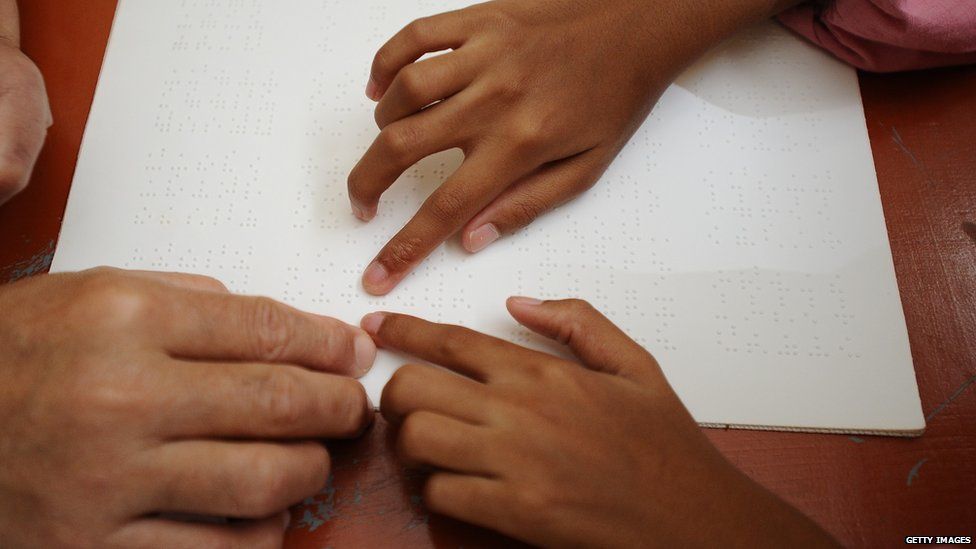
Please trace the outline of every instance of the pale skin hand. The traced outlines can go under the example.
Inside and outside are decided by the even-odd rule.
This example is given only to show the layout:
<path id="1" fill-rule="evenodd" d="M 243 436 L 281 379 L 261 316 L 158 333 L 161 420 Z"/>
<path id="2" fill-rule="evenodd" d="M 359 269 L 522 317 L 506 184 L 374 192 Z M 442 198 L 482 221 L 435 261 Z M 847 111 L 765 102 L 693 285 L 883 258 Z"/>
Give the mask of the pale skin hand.
<path id="1" fill-rule="evenodd" d="M 362 325 L 381 346 L 404 351 L 455 373 L 428 366 L 408 365 L 399 370 L 384 390 L 381 406 L 385 418 L 398 425 L 397 452 L 407 464 L 434 468 L 424 490 L 424 501 L 431 510 L 541 546 L 646 547 L 732 546 L 737 547 L 834 547 L 835 542 L 807 518 L 741 474 L 711 446 L 667 382 L 654 358 L 589 305 L 577 300 L 545 302 L 513 297 L 507 305 L 514 318 L 531 330 L 568 345 L 579 361 L 567 361 L 455 326 L 439 325 L 403 315 L 376 313 L 363 319 Z"/>
<path id="2" fill-rule="evenodd" d="M 591 188 L 634 133 L 668 85 L 687 65 L 739 28 L 774 14 L 796 1 L 748 0 L 733 2 L 710 0 L 498 0 L 412 22 L 380 48 L 373 63 L 367 95 L 378 101 L 375 113 L 381 133 L 348 177 L 353 213 L 366 222 L 376 215 L 380 197 L 406 169 L 432 153 L 459 147 L 466 157 L 461 167 L 436 190 L 404 228 L 384 247 L 363 274 L 364 289 L 378 296 L 389 292 L 441 243 L 459 231 L 464 248 L 477 253 L 501 236 L 527 225 L 539 216 Z M 450 52 L 419 61 L 424 54 L 443 50 Z"/>
<path id="3" fill-rule="evenodd" d="M 17 5 L 15 0 L 0 0 L 0 206 L 26 187 L 35 163 L 45 140 L 47 130 L 53 123 L 43 79 L 35 64 L 20 50 L 20 38 Z"/>
<path id="4" fill-rule="evenodd" d="M 324 487 L 330 468 L 329 455 L 319 439 L 355 437 L 370 424 L 374 412 L 360 384 L 349 377 L 364 374 L 375 357 L 376 347 L 364 331 L 329 318 L 304 313 L 268 299 L 232 295 L 215 279 L 190 275 L 103 270 L 46 276 L 0 288 L 0 509 L 0 538 L 4 547 L 215 547 L 268 548 L 281 546 L 288 508 Z M 187 521 L 186 515 L 240 519 L 226 523 Z"/>

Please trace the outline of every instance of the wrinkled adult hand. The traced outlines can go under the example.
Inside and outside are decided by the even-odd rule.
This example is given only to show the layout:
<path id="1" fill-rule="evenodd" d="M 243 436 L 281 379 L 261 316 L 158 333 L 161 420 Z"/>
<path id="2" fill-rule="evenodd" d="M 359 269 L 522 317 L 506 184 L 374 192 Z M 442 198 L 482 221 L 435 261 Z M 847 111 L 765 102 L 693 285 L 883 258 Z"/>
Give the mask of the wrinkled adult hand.
<path id="1" fill-rule="evenodd" d="M 16 0 L 0 0 L 0 206 L 27 186 L 35 163 L 45 140 L 47 130 L 53 123 L 43 79 L 37 67 L 19 48 L 19 37 Z"/>
<path id="2" fill-rule="evenodd" d="M 668 384 L 654 358 L 589 305 L 576 300 L 544 302 L 514 297 L 507 306 L 515 319 L 532 330 L 568 345 L 579 362 L 565 360 L 458 327 L 434 324 L 408 316 L 380 313 L 367 316 L 362 325 L 382 346 L 403 351 L 453 371 L 415 364 L 402 367 L 383 391 L 381 410 L 386 418 L 398 426 L 397 451 L 408 464 L 435 468 L 425 487 L 424 501 L 433 511 L 489 528 L 539 546 L 627 547 L 650 546 L 680 547 L 697 546 L 790 547 L 832 546 L 834 542 L 813 523 L 741 474 L 709 443 Z"/>
<path id="3" fill-rule="evenodd" d="M 368 293 L 386 295 L 436 247 L 460 230 L 464 248 L 474 253 L 592 187 L 634 133 L 664 90 L 684 67 L 734 30 L 774 12 L 781 2 L 758 0 L 736 2 L 653 0 L 499 0 L 414 21 L 389 40 L 376 54 L 366 95 L 378 101 L 374 117 L 382 131 L 349 176 L 349 193 L 354 214 L 367 221 L 376 216 L 379 198 L 407 168 L 433 153 L 459 147 L 466 157 L 460 168 L 442 184 L 364 271 L 363 284 Z M 425 54 L 443 50 L 450 52 L 418 61 Z"/>
<path id="4" fill-rule="evenodd" d="M 355 437 L 368 426 L 374 413 L 360 384 L 347 376 L 365 373 L 375 356 L 375 346 L 363 331 L 331 319 L 304 313 L 268 299 L 230 295 L 216 280 L 199 276 L 100 270 L 81 273 L 44 276 L 0 288 L 0 539 L 4 547 L 280 547 L 289 506 L 319 491 L 326 483 L 330 465 L 328 453 L 318 439 Z M 192 517 L 231 517 L 231 522 L 188 520 Z"/>

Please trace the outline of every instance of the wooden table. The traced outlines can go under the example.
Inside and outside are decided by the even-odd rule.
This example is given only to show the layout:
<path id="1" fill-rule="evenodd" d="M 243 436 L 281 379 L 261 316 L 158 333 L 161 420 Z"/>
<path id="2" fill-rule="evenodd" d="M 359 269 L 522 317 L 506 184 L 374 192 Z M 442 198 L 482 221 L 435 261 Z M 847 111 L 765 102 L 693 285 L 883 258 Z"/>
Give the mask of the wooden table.
<path id="1" fill-rule="evenodd" d="M 708 431 L 709 438 L 740 468 L 814 518 L 847 546 L 899 546 L 906 535 L 976 535 L 976 224 L 976 181 L 976 68 L 965 68 L 886 76 L 862 75 L 861 84 L 871 139 L 928 429 L 920 440 L 736 431 Z M 55 121 L 29 190 L 0 210 L 0 282 L 45 272 L 51 261 L 81 139 L 112 20 L 115 0 L 22 0 L 23 46 L 46 75 Z M 389 430 L 380 422 L 360 441 L 335 445 L 334 481 L 328 491 L 296 509 L 287 545 L 297 547 L 427 546 L 473 546 L 497 544 L 506 540 L 426 512 L 419 497 L 420 476 L 403 470 L 389 454 Z"/>

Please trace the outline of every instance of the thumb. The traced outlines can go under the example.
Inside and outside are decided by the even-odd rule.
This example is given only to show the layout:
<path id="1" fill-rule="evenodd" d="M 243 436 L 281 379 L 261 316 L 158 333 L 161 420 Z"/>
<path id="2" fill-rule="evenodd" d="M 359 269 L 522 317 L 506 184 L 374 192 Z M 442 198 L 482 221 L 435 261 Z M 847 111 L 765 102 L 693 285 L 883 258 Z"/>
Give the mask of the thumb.
<path id="1" fill-rule="evenodd" d="M 537 333 L 567 345 L 582 363 L 590 369 L 635 380 L 646 380 L 664 376 L 654 357 L 587 302 L 575 299 L 555 301 L 543 301 L 522 297 L 511 297 L 507 302 L 507 309 L 518 322 Z"/>
<path id="2" fill-rule="evenodd" d="M 538 218 L 584 193 L 596 183 L 606 166 L 600 151 L 592 150 L 569 158 L 542 166 L 506 190 L 467 223 L 461 232 L 462 246 L 470 253 L 480 252 L 504 235 L 510 234 L 530 224 Z"/>

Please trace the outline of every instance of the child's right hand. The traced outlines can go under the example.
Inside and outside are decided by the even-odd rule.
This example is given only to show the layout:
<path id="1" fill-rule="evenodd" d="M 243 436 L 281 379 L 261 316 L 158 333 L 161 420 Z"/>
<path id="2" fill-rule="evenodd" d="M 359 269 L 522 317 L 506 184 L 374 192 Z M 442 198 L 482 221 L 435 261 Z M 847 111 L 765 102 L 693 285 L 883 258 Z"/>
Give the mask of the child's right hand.
<path id="1" fill-rule="evenodd" d="M 599 179 L 676 75 L 703 52 L 736 29 L 771 14 L 791 0 L 746 0 L 737 2 L 665 0 L 498 0 L 414 21 L 389 40 L 375 56 L 367 95 L 378 101 L 375 118 L 382 131 L 349 176 L 349 193 L 355 215 L 367 221 L 375 216 L 380 197 L 406 169 L 430 154 L 458 147 L 466 154 L 462 166 L 436 190 L 404 228 L 389 241 L 363 273 L 363 286 L 376 296 L 388 293 L 440 244 L 460 230 L 464 247 L 474 253 L 585 191 Z M 424 54 L 446 49 L 454 51 L 419 61 Z"/>
<path id="2" fill-rule="evenodd" d="M 654 358 L 588 304 L 576 300 L 545 302 L 512 298 L 507 306 L 515 319 L 532 330 L 568 345 L 580 362 L 567 361 L 459 327 L 434 324 L 408 316 L 380 313 L 365 317 L 362 326 L 380 345 L 404 351 L 462 375 L 427 366 L 408 365 L 399 370 L 384 391 L 381 408 L 387 420 L 400 424 L 397 445 L 400 456 L 408 463 L 436 467 L 425 488 L 424 501 L 433 511 L 493 529 L 536 545 L 622 547 L 649 546 L 834 546 L 834 542 L 812 522 L 740 473 L 711 446 L 669 385 Z"/>

